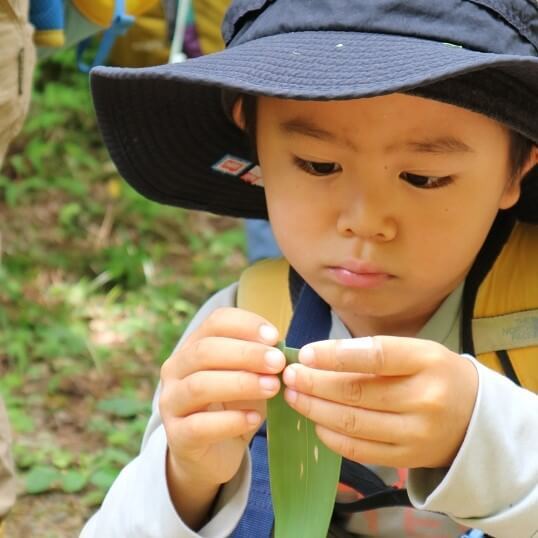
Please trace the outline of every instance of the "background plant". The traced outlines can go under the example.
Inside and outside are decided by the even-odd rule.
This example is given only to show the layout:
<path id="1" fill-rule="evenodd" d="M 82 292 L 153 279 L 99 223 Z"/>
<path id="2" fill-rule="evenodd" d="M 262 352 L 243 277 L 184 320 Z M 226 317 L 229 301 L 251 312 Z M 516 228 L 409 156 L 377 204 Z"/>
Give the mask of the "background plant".
<path id="1" fill-rule="evenodd" d="M 12 536 L 72 536 L 101 499 L 121 467 L 137 453 L 162 361 L 168 356 L 195 310 L 212 292 L 235 279 L 244 265 L 242 228 L 237 221 L 161 206 L 145 200 L 129 188 L 119 177 L 104 148 L 97 129 L 88 88 L 88 77 L 75 70 L 74 52 L 67 51 L 38 66 L 32 108 L 23 132 L 12 146 L 0 178 L 0 390 L 6 402 L 15 437 L 14 453 L 20 473 L 22 497 L 7 523 Z"/>

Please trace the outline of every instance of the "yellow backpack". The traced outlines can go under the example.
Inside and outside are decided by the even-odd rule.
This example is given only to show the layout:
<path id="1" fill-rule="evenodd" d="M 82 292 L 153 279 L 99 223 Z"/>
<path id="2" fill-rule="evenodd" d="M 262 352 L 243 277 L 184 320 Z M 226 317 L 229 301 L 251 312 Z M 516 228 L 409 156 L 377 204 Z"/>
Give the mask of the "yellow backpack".
<path id="1" fill-rule="evenodd" d="M 517 223 L 491 269 L 481 284 L 475 301 L 472 322 L 472 336 L 475 354 L 479 362 L 505 375 L 509 368 L 519 385 L 538 393 L 538 226 L 529 224 Z M 288 288 L 289 266 L 285 259 L 261 261 L 246 269 L 240 277 L 237 300 L 237 306 L 257 313 L 272 322 L 282 335 L 286 333 L 292 314 L 292 305 Z"/>

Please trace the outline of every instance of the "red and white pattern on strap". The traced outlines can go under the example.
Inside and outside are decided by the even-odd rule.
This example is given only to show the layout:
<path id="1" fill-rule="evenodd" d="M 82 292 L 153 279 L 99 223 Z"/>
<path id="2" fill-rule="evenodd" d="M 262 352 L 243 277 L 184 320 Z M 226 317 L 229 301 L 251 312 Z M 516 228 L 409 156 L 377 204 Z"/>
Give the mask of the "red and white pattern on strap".
<path id="1" fill-rule="evenodd" d="M 347 532 L 361 536 L 392 536 L 391 529 L 398 529 L 401 533 L 397 536 L 432 538 L 455 538 L 469 529 L 456 523 L 443 515 L 432 512 L 421 511 L 408 507 L 391 507 L 351 514 L 345 525 Z M 342 502 L 353 502 L 364 497 L 360 492 L 340 482 L 337 492 L 337 501 Z M 406 488 L 408 469 L 393 469 L 397 474 L 391 485 L 396 488 Z M 388 517 L 388 511 L 393 513 Z"/>

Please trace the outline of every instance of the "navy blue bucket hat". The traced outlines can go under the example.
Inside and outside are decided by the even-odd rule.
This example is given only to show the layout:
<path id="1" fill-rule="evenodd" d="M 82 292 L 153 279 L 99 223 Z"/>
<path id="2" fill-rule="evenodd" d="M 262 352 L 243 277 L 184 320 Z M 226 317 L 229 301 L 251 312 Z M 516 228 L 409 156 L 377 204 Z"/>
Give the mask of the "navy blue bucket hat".
<path id="1" fill-rule="evenodd" d="M 175 64 L 139 69 L 99 67 L 92 71 L 91 84 L 98 121 L 105 142 L 121 175 L 140 193 L 157 202 L 233 216 L 263 218 L 267 216 L 264 194 L 260 185 L 260 171 L 253 159 L 247 136 L 233 124 L 223 103 L 223 90 L 293 99 L 318 100 L 349 99 L 405 92 L 452 103 L 487 114 L 538 143 L 538 3 L 534 0 L 315 0 L 236 0 L 231 6 L 221 27 L 227 48 L 221 52 Z M 526 180 L 538 185 L 537 166 Z"/>

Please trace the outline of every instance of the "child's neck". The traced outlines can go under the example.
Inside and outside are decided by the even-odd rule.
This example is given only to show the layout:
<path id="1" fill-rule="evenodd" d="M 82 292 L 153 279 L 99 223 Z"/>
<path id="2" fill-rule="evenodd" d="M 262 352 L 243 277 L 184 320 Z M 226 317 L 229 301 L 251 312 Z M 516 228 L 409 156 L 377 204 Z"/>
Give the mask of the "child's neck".
<path id="1" fill-rule="evenodd" d="M 407 314 L 398 316 L 378 318 L 374 317 L 357 316 L 349 313 L 341 315 L 337 310 L 336 312 L 353 337 L 358 337 L 378 335 L 387 335 L 409 337 L 415 337 L 437 310 L 442 302 L 442 300 L 423 311 L 412 316 Z"/>

